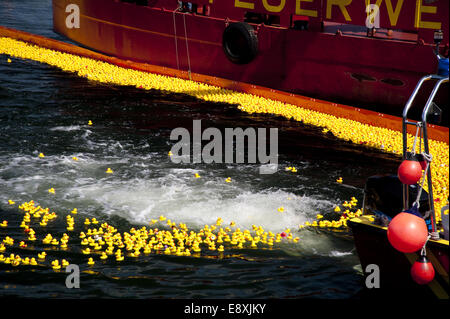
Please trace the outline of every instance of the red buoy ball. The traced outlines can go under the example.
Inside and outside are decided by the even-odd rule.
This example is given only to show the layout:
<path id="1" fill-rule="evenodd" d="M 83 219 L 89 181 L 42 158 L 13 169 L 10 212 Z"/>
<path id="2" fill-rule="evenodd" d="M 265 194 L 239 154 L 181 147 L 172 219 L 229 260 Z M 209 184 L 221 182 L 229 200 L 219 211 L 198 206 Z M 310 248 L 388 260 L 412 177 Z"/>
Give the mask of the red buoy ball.
<path id="1" fill-rule="evenodd" d="M 281 238 L 282 236 L 283 238 L 287 236 L 286 232 L 281 232 L 280 236 L 281 234 Z"/>
<path id="2" fill-rule="evenodd" d="M 422 167 L 419 161 L 406 159 L 401 164 L 398 169 L 398 176 L 400 180 L 403 184 L 412 185 L 417 183 L 420 179 L 422 175 Z"/>
<path id="3" fill-rule="evenodd" d="M 424 219 L 410 213 L 405 212 L 401 212 L 393 218 L 389 224 L 387 231 L 387 236 L 390 243 L 394 248 L 401 252 L 408 253 L 412 253 L 421 249 L 426 242 L 428 237 L 428 230 Z"/>
<path id="4" fill-rule="evenodd" d="M 433 266 L 429 260 L 424 256 L 420 256 L 418 260 L 414 263 L 411 269 L 411 275 L 414 281 L 419 284 L 421 285 L 425 285 L 432 281 L 433 280 L 435 275 L 435 271 Z"/>

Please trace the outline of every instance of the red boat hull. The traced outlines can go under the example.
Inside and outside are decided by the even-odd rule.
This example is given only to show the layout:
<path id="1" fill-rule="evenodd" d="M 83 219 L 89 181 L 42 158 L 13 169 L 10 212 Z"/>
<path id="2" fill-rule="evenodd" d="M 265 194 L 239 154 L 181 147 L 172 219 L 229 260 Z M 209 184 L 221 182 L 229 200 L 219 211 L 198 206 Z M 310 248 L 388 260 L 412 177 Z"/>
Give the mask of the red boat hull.
<path id="1" fill-rule="evenodd" d="M 385 113 L 398 115 L 418 81 L 423 75 L 437 72 L 437 60 L 432 46 L 405 41 L 385 40 L 359 36 L 341 36 L 323 32 L 302 31 L 271 26 L 259 25 L 257 32 L 259 45 L 257 57 L 249 64 L 239 65 L 229 61 L 222 48 L 222 37 L 228 21 L 207 16 L 183 13 L 109 0 L 88 1 L 84 0 L 53 0 L 54 30 L 76 42 L 100 52 L 125 59 L 178 69 L 266 87 L 284 91 L 376 110 Z M 70 4 L 78 4 L 81 13 L 80 28 L 66 28 L 66 7 Z"/>

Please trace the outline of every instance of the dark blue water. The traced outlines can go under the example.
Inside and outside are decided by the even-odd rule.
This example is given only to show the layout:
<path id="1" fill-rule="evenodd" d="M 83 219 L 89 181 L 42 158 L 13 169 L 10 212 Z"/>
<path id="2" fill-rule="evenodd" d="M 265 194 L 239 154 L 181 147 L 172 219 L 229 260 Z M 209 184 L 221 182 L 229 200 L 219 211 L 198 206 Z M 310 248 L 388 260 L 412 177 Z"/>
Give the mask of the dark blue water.
<path id="1" fill-rule="evenodd" d="M 47 250 L 48 258 L 37 267 L 25 266 L 14 267 L 0 263 L 0 296 L 91 298 L 95 297 L 146 298 L 349 298 L 357 296 L 363 288 L 362 275 L 350 231 L 335 232 L 312 229 L 298 229 L 298 225 L 314 219 L 318 212 L 332 218 L 334 207 L 353 196 L 361 201 L 365 178 L 374 174 L 395 171 L 396 159 L 389 155 L 355 146 L 323 134 L 319 128 L 307 127 L 295 122 L 276 117 L 244 114 L 232 105 L 206 103 L 185 95 L 175 95 L 96 83 L 32 61 L 12 59 L 12 63 L 7 63 L 8 56 L 0 55 L 0 221 L 8 220 L 8 228 L 0 228 L 0 241 L 8 236 L 17 240 L 12 248 L 8 246 L 5 255 L 12 253 L 35 258 L 39 252 Z M 252 225 L 261 225 L 267 231 L 279 232 L 288 228 L 301 239 L 299 243 L 285 242 L 268 249 L 230 249 L 219 259 L 217 253 L 204 254 L 200 257 L 183 257 L 152 254 L 120 262 L 98 260 L 93 267 L 87 266 L 77 235 L 72 235 L 68 251 L 43 246 L 41 240 L 48 232 L 59 238 L 66 232 L 64 218 L 74 207 L 78 208 L 77 222 L 94 216 L 101 222 L 108 222 L 122 232 L 134 227 L 148 226 L 149 221 L 163 214 L 174 222 L 187 224 L 192 230 L 199 230 L 206 224 L 213 225 L 220 216 L 226 225 L 233 221 L 242 229 L 251 229 Z M 177 127 L 191 128 L 194 119 L 201 119 L 203 127 L 216 127 L 222 130 L 227 127 L 275 127 L 279 129 L 279 171 L 271 175 L 259 175 L 257 165 L 208 164 L 173 164 L 166 155 L 174 143 L 169 139 L 170 132 Z M 0 25 L 7 26 L 61 40 L 52 30 L 51 0 L 1 0 L 0 5 Z M 18 242 L 27 238 L 19 225 L 24 215 L 8 203 L 9 198 L 19 203 L 32 200 L 58 213 L 61 218 L 45 228 L 33 227 L 39 240 L 24 249 L 18 247 Z M 81 289 L 68 289 L 65 285 L 66 274 L 50 269 L 50 260 L 64 258 L 81 268 Z M 293 174 L 284 170 L 285 166 L 295 166 L 299 173 Z M 343 176 L 344 185 L 334 183 L 338 176 Z M 108 166 L 115 171 L 112 175 L 104 174 Z M 284 214 L 277 214 L 277 207 L 285 207 Z M 223 183 L 226 177 L 232 177 L 233 183 Z M 52 186 L 56 191 L 54 195 L 47 192 Z M 202 179 L 192 178 L 198 172 Z M 46 158 L 37 157 L 41 151 Z"/>

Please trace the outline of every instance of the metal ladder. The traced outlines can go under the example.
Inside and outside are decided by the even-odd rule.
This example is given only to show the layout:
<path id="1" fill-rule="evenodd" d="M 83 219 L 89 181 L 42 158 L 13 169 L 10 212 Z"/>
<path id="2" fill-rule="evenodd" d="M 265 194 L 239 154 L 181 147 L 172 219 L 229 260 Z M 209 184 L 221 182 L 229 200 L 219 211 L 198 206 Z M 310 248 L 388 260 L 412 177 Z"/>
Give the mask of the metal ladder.
<path id="1" fill-rule="evenodd" d="M 434 99 L 439 89 L 442 84 L 449 81 L 449 77 L 445 77 L 438 75 L 428 75 L 421 78 L 407 102 L 404 108 L 402 116 L 403 151 L 403 160 L 406 160 L 407 148 L 407 125 L 421 126 L 421 133 L 419 138 L 423 138 L 424 152 L 429 155 L 429 148 L 427 130 L 427 117 L 432 108 Z M 414 101 L 414 100 L 423 84 L 430 80 L 437 80 L 429 97 L 422 111 L 421 121 L 414 122 L 407 119 L 408 113 Z M 439 234 L 436 229 L 436 217 L 434 205 L 431 170 L 431 166 L 430 164 L 427 174 L 429 205 L 431 212 L 431 226 L 432 230 L 430 234 L 432 239 L 436 240 L 439 239 Z M 403 204 L 404 210 L 409 209 L 409 198 L 408 185 L 403 184 Z"/>

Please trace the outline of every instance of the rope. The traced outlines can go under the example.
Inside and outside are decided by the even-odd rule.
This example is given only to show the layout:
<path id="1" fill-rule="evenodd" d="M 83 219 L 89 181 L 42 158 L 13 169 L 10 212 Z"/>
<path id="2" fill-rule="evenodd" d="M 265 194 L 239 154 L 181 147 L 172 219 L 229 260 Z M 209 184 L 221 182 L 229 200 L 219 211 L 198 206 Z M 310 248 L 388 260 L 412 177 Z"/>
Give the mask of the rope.
<path id="1" fill-rule="evenodd" d="M 419 145 L 419 153 L 422 153 L 422 132 L 420 132 Z"/>
<path id="2" fill-rule="evenodd" d="M 187 52 L 188 66 L 188 71 L 189 79 L 192 80 L 191 75 L 191 68 L 190 59 L 188 43 L 187 32 L 185 14 L 183 16 L 184 26 L 185 34 L 186 48 Z"/>
<path id="3" fill-rule="evenodd" d="M 428 234 L 427 239 L 422 248 L 420 254 L 422 256 L 426 256 L 426 245 L 429 240 L 431 237 L 431 235 L 429 235 Z"/>
<path id="4" fill-rule="evenodd" d="M 432 155 L 430 154 L 422 153 L 422 154 L 424 158 L 427 162 L 427 164 L 422 180 L 417 196 L 416 201 L 415 200 L 414 205 L 415 203 L 418 209 L 420 206 L 419 202 L 423 188 L 424 182 L 427 175 L 430 164 L 432 160 Z"/>
<path id="5" fill-rule="evenodd" d="M 413 144 L 412 151 L 412 155 L 415 155 L 416 154 L 415 150 L 418 137 L 419 132 L 422 125 L 421 121 L 420 123 L 419 121 L 416 125 L 416 132 Z"/>
<path id="6" fill-rule="evenodd" d="M 174 37 L 175 45 L 176 57 L 177 67 L 178 71 L 180 69 L 179 65 L 178 50 L 177 39 L 176 22 L 175 15 L 177 11 L 181 9 L 181 4 L 179 1 L 178 6 L 173 12 L 173 16 L 174 32 Z"/>

